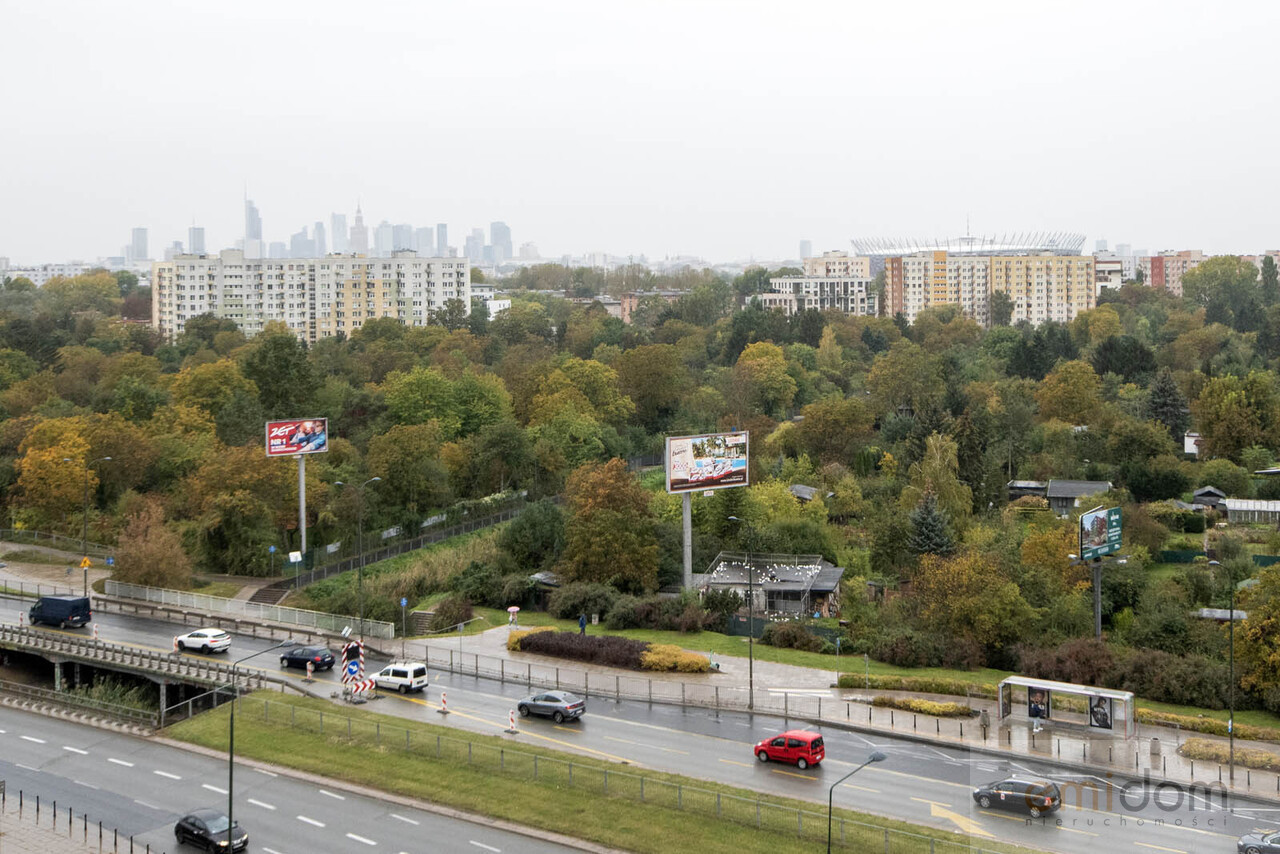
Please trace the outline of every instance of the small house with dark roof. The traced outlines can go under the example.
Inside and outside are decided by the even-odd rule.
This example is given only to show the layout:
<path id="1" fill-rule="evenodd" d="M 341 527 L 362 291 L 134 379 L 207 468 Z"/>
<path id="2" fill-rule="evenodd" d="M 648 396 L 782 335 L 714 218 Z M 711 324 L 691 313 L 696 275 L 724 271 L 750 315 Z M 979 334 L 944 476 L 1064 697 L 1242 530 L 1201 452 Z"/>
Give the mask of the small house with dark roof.
<path id="1" fill-rule="evenodd" d="M 1047 484 L 1040 481 L 1018 480 L 1012 480 L 1007 483 L 1008 501 L 1012 502 L 1018 499 L 1029 495 L 1043 498 L 1046 494 Z"/>
<path id="2" fill-rule="evenodd" d="M 1219 508 L 1223 500 L 1227 497 L 1225 492 L 1211 485 L 1206 485 L 1194 491 L 1193 496 L 1193 504 L 1198 504 L 1215 510 Z"/>
<path id="3" fill-rule="evenodd" d="M 1046 496 L 1049 502 L 1051 511 L 1061 517 L 1068 516 L 1078 505 L 1080 498 L 1108 491 L 1112 488 L 1112 482 L 1076 480 L 1063 480 L 1051 479 L 1047 484 Z"/>
<path id="4" fill-rule="evenodd" d="M 707 572 L 695 577 L 695 588 L 704 592 L 716 590 L 737 592 L 745 601 L 753 595 L 752 607 L 757 615 L 773 614 L 795 616 L 818 613 L 824 616 L 833 616 L 839 612 L 839 588 L 845 569 L 834 565 L 817 555 L 786 555 L 722 552 L 713 561 Z"/>
<path id="5" fill-rule="evenodd" d="M 801 502 L 807 503 L 813 500 L 821 494 L 817 488 L 801 484 L 793 484 L 788 487 L 788 491 Z M 834 492 L 825 492 L 825 498 L 829 498 L 833 496 Z"/>

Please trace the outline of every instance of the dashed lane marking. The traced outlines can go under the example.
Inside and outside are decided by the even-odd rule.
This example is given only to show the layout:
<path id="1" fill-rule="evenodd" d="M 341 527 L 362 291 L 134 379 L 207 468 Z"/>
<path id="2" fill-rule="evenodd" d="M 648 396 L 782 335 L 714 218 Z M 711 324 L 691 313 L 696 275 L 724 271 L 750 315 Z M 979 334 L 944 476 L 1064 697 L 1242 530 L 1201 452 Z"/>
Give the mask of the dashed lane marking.
<path id="1" fill-rule="evenodd" d="M 328 797 L 339 800 L 346 800 L 345 796 L 340 795 L 326 790 L 320 789 L 319 792 L 321 794 Z"/>
<path id="2" fill-rule="evenodd" d="M 183 777 L 171 773 L 159 770 L 156 770 L 152 772 L 156 775 L 175 780 L 181 780 Z"/>
<path id="3" fill-rule="evenodd" d="M 88 751 L 74 747 L 64 745 L 63 748 L 66 751 L 71 752 L 82 755 L 88 755 Z"/>
<path id="4" fill-rule="evenodd" d="M 469 840 L 469 844 L 497 854 L 501 851 L 501 849 L 478 842 L 474 840 Z"/>
<path id="5" fill-rule="evenodd" d="M 375 846 L 378 844 L 374 841 L 351 833 L 345 833 L 346 837 L 353 840 L 369 846 Z"/>
<path id="6" fill-rule="evenodd" d="M 108 757 L 108 762 L 120 765 L 126 767 L 134 767 L 134 763 L 112 757 Z"/>
<path id="7" fill-rule="evenodd" d="M 275 806 L 270 804 L 253 799 L 248 799 L 247 802 L 258 807 L 273 811 L 277 809 Z"/>
<path id="8" fill-rule="evenodd" d="M 47 743 L 46 740 L 35 737 L 25 735 L 21 735 L 21 739 L 31 742 L 39 744 L 43 744 Z"/>
<path id="9" fill-rule="evenodd" d="M 301 815 L 296 816 L 297 820 L 304 822 L 317 827 L 323 828 L 326 826 L 323 822 Z"/>
<path id="10" fill-rule="evenodd" d="M 415 826 L 420 825 L 419 821 L 396 814 L 392 813 L 390 816 L 395 819 Z"/>
<path id="11" fill-rule="evenodd" d="M 207 784 L 202 784 L 202 788 L 212 791 L 219 794 L 227 794 L 227 790 L 205 783 Z"/>

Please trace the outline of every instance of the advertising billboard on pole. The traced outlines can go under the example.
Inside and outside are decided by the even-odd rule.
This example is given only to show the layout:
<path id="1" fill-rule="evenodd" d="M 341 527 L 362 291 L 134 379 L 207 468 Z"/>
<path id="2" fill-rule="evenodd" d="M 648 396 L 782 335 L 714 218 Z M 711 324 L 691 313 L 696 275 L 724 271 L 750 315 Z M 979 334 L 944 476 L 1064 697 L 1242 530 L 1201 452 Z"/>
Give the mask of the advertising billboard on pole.
<path id="1" fill-rule="evenodd" d="M 1089 560 L 1118 552 L 1122 547 L 1121 510 L 1118 506 L 1114 508 L 1096 508 L 1080 516 L 1080 559 Z"/>
<path id="2" fill-rule="evenodd" d="M 693 492 L 748 485 L 748 433 L 740 432 L 681 437 L 668 437 L 666 441 L 666 486 L 669 493 Z"/>
<path id="3" fill-rule="evenodd" d="M 266 455 L 270 457 L 293 456 L 327 451 L 327 418 L 321 418 L 266 422 Z"/>

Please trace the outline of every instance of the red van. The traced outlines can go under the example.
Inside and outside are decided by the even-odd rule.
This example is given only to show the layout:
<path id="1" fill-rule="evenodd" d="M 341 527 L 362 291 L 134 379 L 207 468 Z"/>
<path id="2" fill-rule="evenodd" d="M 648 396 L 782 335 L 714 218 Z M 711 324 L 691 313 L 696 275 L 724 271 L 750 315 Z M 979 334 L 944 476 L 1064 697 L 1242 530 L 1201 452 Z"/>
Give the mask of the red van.
<path id="1" fill-rule="evenodd" d="M 754 752 L 760 762 L 776 761 L 793 763 L 802 770 L 812 765 L 818 765 L 825 756 L 823 739 L 820 733 L 800 730 L 792 730 L 759 742 L 755 745 Z"/>

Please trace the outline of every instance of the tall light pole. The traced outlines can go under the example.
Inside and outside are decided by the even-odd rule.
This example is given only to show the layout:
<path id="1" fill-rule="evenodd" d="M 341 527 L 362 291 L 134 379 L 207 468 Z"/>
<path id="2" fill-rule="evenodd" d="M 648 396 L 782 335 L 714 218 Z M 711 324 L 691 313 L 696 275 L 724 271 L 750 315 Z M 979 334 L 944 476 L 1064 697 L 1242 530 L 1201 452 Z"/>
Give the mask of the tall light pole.
<path id="1" fill-rule="evenodd" d="M 1236 586 L 1233 577 L 1229 577 L 1230 588 L 1229 599 L 1229 714 L 1228 726 L 1229 746 L 1229 786 L 1234 787 L 1234 633 L 1235 599 Z M 1221 566 L 1220 562 L 1216 560 L 1210 560 L 1209 565 L 1216 578 L 1217 568 Z"/>
<path id="2" fill-rule="evenodd" d="M 89 476 L 93 463 L 112 460 L 112 456 L 105 456 L 91 460 L 85 464 L 83 517 L 82 522 L 82 555 L 84 559 L 82 563 L 83 577 L 83 595 L 87 597 L 87 570 L 88 566 L 87 541 L 87 528 L 89 505 Z M 63 462 L 75 462 L 70 458 L 63 458 Z"/>
<path id="3" fill-rule="evenodd" d="M 834 783 L 829 790 L 828 831 L 827 850 L 828 854 L 831 853 L 832 831 L 833 794 L 836 787 L 855 774 L 867 765 L 873 763 L 880 762 L 886 759 L 886 755 L 878 751 L 871 753 L 867 760 Z"/>
<path id="4" fill-rule="evenodd" d="M 753 605 L 754 601 L 754 569 L 750 561 L 750 555 L 748 551 L 747 559 L 744 563 L 747 575 L 749 592 L 748 597 L 748 630 L 749 652 L 749 691 L 747 707 L 750 712 L 754 707 L 753 653 L 754 625 Z M 741 524 L 746 524 L 743 520 L 735 516 L 728 516 L 727 520 L 737 522 Z"/>
<path id="5" fill-rule="evenodd" d="M 365 558 L 362 539 L 364 502 L 363 491 L 369 484 L 382 481 L 381 477 L 374 477 L 357 486 L 339 481 L 334 483 L 335 486 L 352 488 L 356 491 L 358 499 L 358 552 L 359 556 L 357 580 L 358 586 L 359 614 L 359 637 L 362 643 L 363 641 L 364 604 L 362 582 L 362 577 Z"/>
<path id="6" fill-rule="evenodd" d="M 231 681 L 230 685 L 232 694 L 229 724 L 228 769 L 228 850 L 232 850 L 234 846 L 234 805 L 233 800 L 234 794 L 234 741 L 235 715 L 237 696 L 235 678 L 238 664 L 259 655 L 284 646 L 294 645 L 294 641 L 286 640 L 238 659 L 231 666 Z"/>

